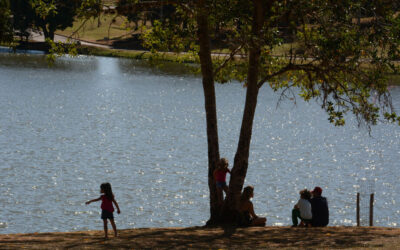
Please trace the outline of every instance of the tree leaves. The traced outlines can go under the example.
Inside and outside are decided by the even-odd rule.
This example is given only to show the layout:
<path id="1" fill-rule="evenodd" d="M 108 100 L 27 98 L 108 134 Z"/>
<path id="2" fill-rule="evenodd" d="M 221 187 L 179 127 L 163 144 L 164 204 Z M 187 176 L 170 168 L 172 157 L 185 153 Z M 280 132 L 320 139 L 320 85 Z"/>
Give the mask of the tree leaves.
<path id="1" fill-rule="evenodd" d="M 251 34 L 253 4 L 245 1 L 229 0 L 207 1 L 212 47 L 222 49 L 226 54 L 213 56 L 214 77 L 216 81 L 223 83 L 237 80 L 246 84 L 248 63 L 247 56 L 249 50 L 255 43 L 262 48 L 258 79 L 260 88 L 266 81 L 276 91 L 284 91 L 288 88 L 298 88 L 300 96 L 307 101 L 314 99 L 320 102 L 322 108 L 327 112 L 329 121 L 338 126 L 345 124 L 345 114 L 350 113 L 355 115 L 360 125 L 365 124 L 368 128 L 378 122 L 380 117 L 387 118 L 382 112 L 388 109 L 393 115 L 387 80 L 388 74 L 399 73 L 399 64 L 394 62 L 400 55 L 400 16 L 395 12 L 400 10 L 399 4 L 395 0 L 375 1 L 358 0 L 358 1 L 309 0 L 263 1 L 267 9 L 264 23 L 258 36 Z M 143 37 L 147 46 L 155 52 L 159 50 L 196 53 L 197 47 L 192 45 L 197 43 L 194 34 L 196 30 L 193 13 L 196 14 L 196 4 L 191 1 L 180 1 L 192 11 L 185 11 L 176 4 L 177 10 L 168 21 L 156 23 Z M 397 117 L 386 120 L 396 121 Z"/>
<path id="2" fill-rule="evenodd" d="M 0 42 L 11 42 L 13 39 L 13 37 L 11 25 L 11 12 L 9 7 L 9 1 L 7 0 L 0 0 Z"/>

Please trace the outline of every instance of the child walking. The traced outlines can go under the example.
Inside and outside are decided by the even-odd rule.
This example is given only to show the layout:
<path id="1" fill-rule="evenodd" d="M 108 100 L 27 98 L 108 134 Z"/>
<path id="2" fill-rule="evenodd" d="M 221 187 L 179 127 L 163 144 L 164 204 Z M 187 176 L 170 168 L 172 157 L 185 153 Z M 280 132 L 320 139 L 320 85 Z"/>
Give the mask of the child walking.
<path id="1" fill-rule="evenodd" d="M 225 158 L 221 158 L 218 163 L 216 169 L 215 169 L 213 174 L 216 184 L 218 199 L 219 203 L 222 204 L 223 202 L 223 192 L 224 190 L 225 194 L 228 192 L 228 188 L 226 184 L 226 174 L 231 172 L 230 171 L 228 167 L 228 160 Z"/>
<path id="2" fill-rule="evenodd" d="M 117 213 L 120 214 L 120 210 L 118 204 L 115 199 L 112 191 L 111 184 L 109 183 L 102 183 L 100 186 L 100 191 L 103 195 L 102 194 L 99 198 L 88 201 L 86 204 L 87 205 L 93 202 L 99 201 L 101 200 L 102 201 L 101 206 L 102 211 L 101 218 L 103 219 L 104 227 L 105 238 L 108 239 L 108 234 L 107 219 L 111 221 L 110 222 L 113 228 L 115 237 L 117 237 L 117 229 L 114 220 L 114 218 L 113 214 L 114 210 L 113 203 L 114 203 L 117 209 Z"/>

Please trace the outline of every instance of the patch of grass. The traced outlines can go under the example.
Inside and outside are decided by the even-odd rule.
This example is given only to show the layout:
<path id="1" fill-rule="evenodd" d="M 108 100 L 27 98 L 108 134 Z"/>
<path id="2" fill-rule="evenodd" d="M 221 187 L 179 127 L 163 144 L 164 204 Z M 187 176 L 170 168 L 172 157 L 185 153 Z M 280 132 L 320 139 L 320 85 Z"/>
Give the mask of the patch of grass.
<path id="1" fill-rule="evenodd" d="M 18 45 L 18 43 L 14 41 L 15 42 L 0 42 L 0 46 L 6 47 L 10 47 L 10 48 L 14 47 Z"/>
<path id="2" fill-rule="evenodd" d="M 118 1 L 119 0 L 102 0 L 102 3 L 105 5 L 116 5 Z"/>
<path id="3" fill-rule="evenodd" d="M 124 50 L 110 49 L 102 48 L 87 46 L 79 46 L 78 49 L 79 54 L 99 56 L 124 58 L 133 59 L 155 60 L 175 62 L 186 63 L 196 63 L 196 59 L 192 55 L 188 54 L 180 54 L 167 52 L 163 53 L 160 53 L 156 55 L 148 51 Z"/>
<path id="4" fill-rule="evenodd" d="M 295 51 L 297 50 L 299 46 L 295 43 L 287 43 L 276 47 L 275 46 L 271 52 L 271 55 L 276 56 L 283 56 L 288 53 L 291 48 Z M 225 54 L 229 54 L 232 52 L 228 49 L 213 49 L 212 52 L 218 54 L 218 53 Z M 245 53 L 243 49 L 242 51 L 239 51 L 238 54 L 243 54 Z"/>
<path id="5" fill-rule="evenodd" d="M 400 86 L 400 75 L 396 75 L 392 74 L 394 75 L 390 75 L 388 79 L 388 84 L 392 86 Z"/>
<path id="6" fill-rule="evenodd" d="M 274 47 L 271 54 L 275 56 L 284 56 L 284 55 L 289 53 L 290 49 L 293 49 L 293 51 L 297 51 L 299 46 L 295 43 L 286 43 L 279 46 L 275 47 Z"/>
<path id="7" fill-rule="evenodd" d="M 56 31 L 56 33 L 66 36 L 71 36 L 71 34 L 73 38 L 81 39 L 83 40 L 108 44 L 112 41 L 109 40 L 121 39 L 131 35 L 133 31 L 134 24 L 129 22 L 126 17 L 109 14 L 104 14 L 97 18 L 92 18 L 88 20 L 79 19 L 74 22 L 73 26 L 66 29 L 62 31 L 60 30 Z"/>

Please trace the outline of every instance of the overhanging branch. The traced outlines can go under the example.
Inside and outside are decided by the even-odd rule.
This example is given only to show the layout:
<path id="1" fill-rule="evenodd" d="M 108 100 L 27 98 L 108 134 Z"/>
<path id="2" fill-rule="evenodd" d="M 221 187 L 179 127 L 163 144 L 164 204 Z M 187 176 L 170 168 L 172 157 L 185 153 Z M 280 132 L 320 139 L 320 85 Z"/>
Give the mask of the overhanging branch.
<path id="1" fill-rule="evenodd" d="M 232 51 L 229 55 L 219 67 L 214 71 L 214 75 L 215 75 L 229 62 L 236 56 L 237 52 L 241 50 L 243 48 L 243 44 L 239 45 L 236 49 L 232 50 Z"/>

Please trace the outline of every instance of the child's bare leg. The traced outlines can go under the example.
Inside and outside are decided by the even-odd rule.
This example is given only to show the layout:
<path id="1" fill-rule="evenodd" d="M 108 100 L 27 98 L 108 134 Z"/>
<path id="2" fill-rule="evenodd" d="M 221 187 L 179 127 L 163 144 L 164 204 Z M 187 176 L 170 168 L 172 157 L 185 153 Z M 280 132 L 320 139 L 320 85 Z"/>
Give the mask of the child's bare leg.
<path id="1" fill-rule="evenodd" d="M 107 219 L 103 219 L 103 223 L 104 227 L 105 238 L 108 239 L 108 230 L 107 223 Z"/>
<path id="2" fill-rule="evenodd" d="M 110 219 L 110 222 L 114 231 L 114 234 L 116 238 L 117 236 L 117 229 L 115 224 L 114 219 Z"/>

